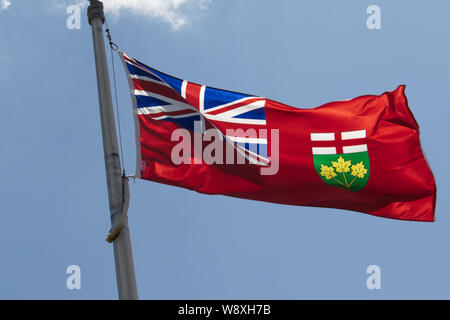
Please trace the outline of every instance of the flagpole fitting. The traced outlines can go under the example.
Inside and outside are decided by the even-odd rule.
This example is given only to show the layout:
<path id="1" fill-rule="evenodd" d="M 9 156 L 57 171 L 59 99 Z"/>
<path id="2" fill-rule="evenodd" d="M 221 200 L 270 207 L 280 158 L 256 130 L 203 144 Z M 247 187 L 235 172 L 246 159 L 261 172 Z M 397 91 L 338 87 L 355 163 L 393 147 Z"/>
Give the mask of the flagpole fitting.
<path id="1" fill-rule="evenodd" d="M 116 44 L 112 41 L 112 37 L 110 33 L 110 29 L 109 29 L 107 24 L 106 23 L 107 29 L 105 30 L 106 32 L 106 36 L 109 42 L 110 48 L 115 51 L 118 51 L 119 48 L 117 44 Z"/>
<path id="2" fill-rule="evenodd" d="M 134 174 L 129 175 L 125 176 L 129 179 L 133 179 L 133 182 L 136 183 L 137 176 Z"/>
<path id="3" fill-rule="evenodd" d="M 123 188 L 123 196 L 121 212 L 111 212 L 112 227 L 108 233 L 105 240 L 111 244 L 119 234 L 127 218 L 128 211 L 130 198 L 129 185 L 129 181 L 127 176 L 123 174 L 122 178 Z"/>
<path id="4" fill-rule="evenodd" d="M 103 2 L 96 0 L 88 0 L 90 1 L 90 5 L 88 8 L 88 14 L 87 12 L 89 24 L 92 25 L 91 21 L 94 19 L 100 19 L 102 23 L 102 25 L 105 21 Z"/>

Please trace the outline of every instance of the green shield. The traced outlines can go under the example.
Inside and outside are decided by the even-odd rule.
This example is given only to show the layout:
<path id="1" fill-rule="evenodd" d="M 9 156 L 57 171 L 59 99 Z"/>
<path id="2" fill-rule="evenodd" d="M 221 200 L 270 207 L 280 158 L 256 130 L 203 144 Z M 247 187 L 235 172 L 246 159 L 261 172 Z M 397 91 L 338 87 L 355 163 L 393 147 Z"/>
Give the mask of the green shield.
<path id="1" fill-rule="evenodd" d="M 357 152 L 359 153 L 337 154 L 313 155 L 314 159 L 314 163 L 316 171 L 325 183 L 351 191 L 358 191 L 364 188 L 369 180 L 370 170 L 370 165 L 368 152 Z"/>

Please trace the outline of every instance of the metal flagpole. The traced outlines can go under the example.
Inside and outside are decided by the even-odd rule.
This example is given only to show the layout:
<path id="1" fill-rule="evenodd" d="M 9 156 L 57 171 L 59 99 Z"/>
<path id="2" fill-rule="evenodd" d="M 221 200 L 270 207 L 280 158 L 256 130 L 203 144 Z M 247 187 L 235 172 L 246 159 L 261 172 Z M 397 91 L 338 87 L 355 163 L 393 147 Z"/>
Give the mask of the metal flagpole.
<path id="1" fill-rule="evenodd" d="M 127 215 L 129 198 L 128 179 L 121 176 L 121 168 L 112 101 L 110 85 L 104 40 L 103 25 L 104 21 L 103 2 L 96 0 L 90 0 L 90 5 L 88 8 L 88 19 L 92 29 L 93 42 L 95 59 L 100 111 L 103 144 L 111 222 L 111 229 L 106 241 L 113 242 L 117 283 L 119 299 L 138 299 L 137 289 Z"/>

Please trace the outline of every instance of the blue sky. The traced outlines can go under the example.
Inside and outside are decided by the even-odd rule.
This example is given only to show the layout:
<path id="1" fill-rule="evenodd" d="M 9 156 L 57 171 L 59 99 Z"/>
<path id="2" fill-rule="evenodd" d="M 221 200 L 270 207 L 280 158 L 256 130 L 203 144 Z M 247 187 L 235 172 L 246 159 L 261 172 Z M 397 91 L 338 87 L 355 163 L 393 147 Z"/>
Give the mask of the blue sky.
<path id="1" fill-rule="evenodd" d="M 432 2 L 399 0 L 287 1 L 236 0 L 186 1 L 178 6 L 161 6 L 161 1 L 126 2 L 118 0 L 110 3 L 107 15 L 114 40 L 122 50 L 157 69 L 198 83 L 267 97 L 300 108 L 315 107 L 327 102 L 393 90 L 400 84 L 405 84 L 410 106 L 420 126 L 422 146 L 437 183 L 438 197 L 435 223 L 395 221 L 342 210 L 287 206 L 200 194 L 177 188 L 144 181 L 132 183 L 129 216 L 139 294 L 142 299 L 381 299 L 450 298 L 450 260 L 447 249 L 450 239 L 448 151 L 444 135 L 449 119 L 450 44 L 448 40 L 450 0 L 437 0 Z M 103 240 L 110 226 L 101 137 L 91 31 L 86 19 L 86 7 L 82 8 L 80 29 L 68 30 L 66 8 L 77 1 L 49 0 L 8 0 L 0 4 L 0 49 L 0 148 L 2 227 L 0 234 L 0 299 L 116 299 L 117 294 L 112 246 Z M 117 63 L 119 102 L 127 173 L 133 173 L 135 164 L 134 130 L 127 82 L 122 67 Z M 66 285 L 66 268 L 73 263 L 81 267 L 81 290 L 67 290 Z M 366 267 L 377 264 L 381 269 L 381 290 L 367 290 Z M 373 3 L 381 8 L 381 31 L 366 28 L 367 7 Z"/>

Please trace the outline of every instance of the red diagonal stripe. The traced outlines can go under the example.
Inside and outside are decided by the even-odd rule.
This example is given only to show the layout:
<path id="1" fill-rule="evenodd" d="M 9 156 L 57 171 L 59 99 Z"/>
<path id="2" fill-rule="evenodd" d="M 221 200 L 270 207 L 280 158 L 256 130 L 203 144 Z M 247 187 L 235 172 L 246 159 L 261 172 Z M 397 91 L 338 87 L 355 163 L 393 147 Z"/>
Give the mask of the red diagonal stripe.
<path id="1" fill-rule="evenodd" d="M 229 106 L 209 112 L 206 109 L 205 111 L 207 114 L 216 115 L 220 114 L 224 112 L 232 110 L 257 101 L 264 100 L 260 98 L 254 98 L 235 104 Z"/>
<path id="2" fill-rule="evenodd" d="M 171 99 L 186 103 L 186 102 L 176 91 L 165 85 L 156 83 L 155 82 L 138 79 L 133 79 L 134 89 L 147 91 L 163 96 L 167 97 Z"/>
<path id="3" fill-rule="evenodd" d="M 142 116 L 150 117 L 151 118 L 155 118 L 163 116 L 172 116 L 188 114 L 192 113 L 192 115 L 194 115 L 198 113 L 193 110 L 179 110 L 177 111 L 168 112 L 164 112 L 149 114 L 142 114 Z"/>

